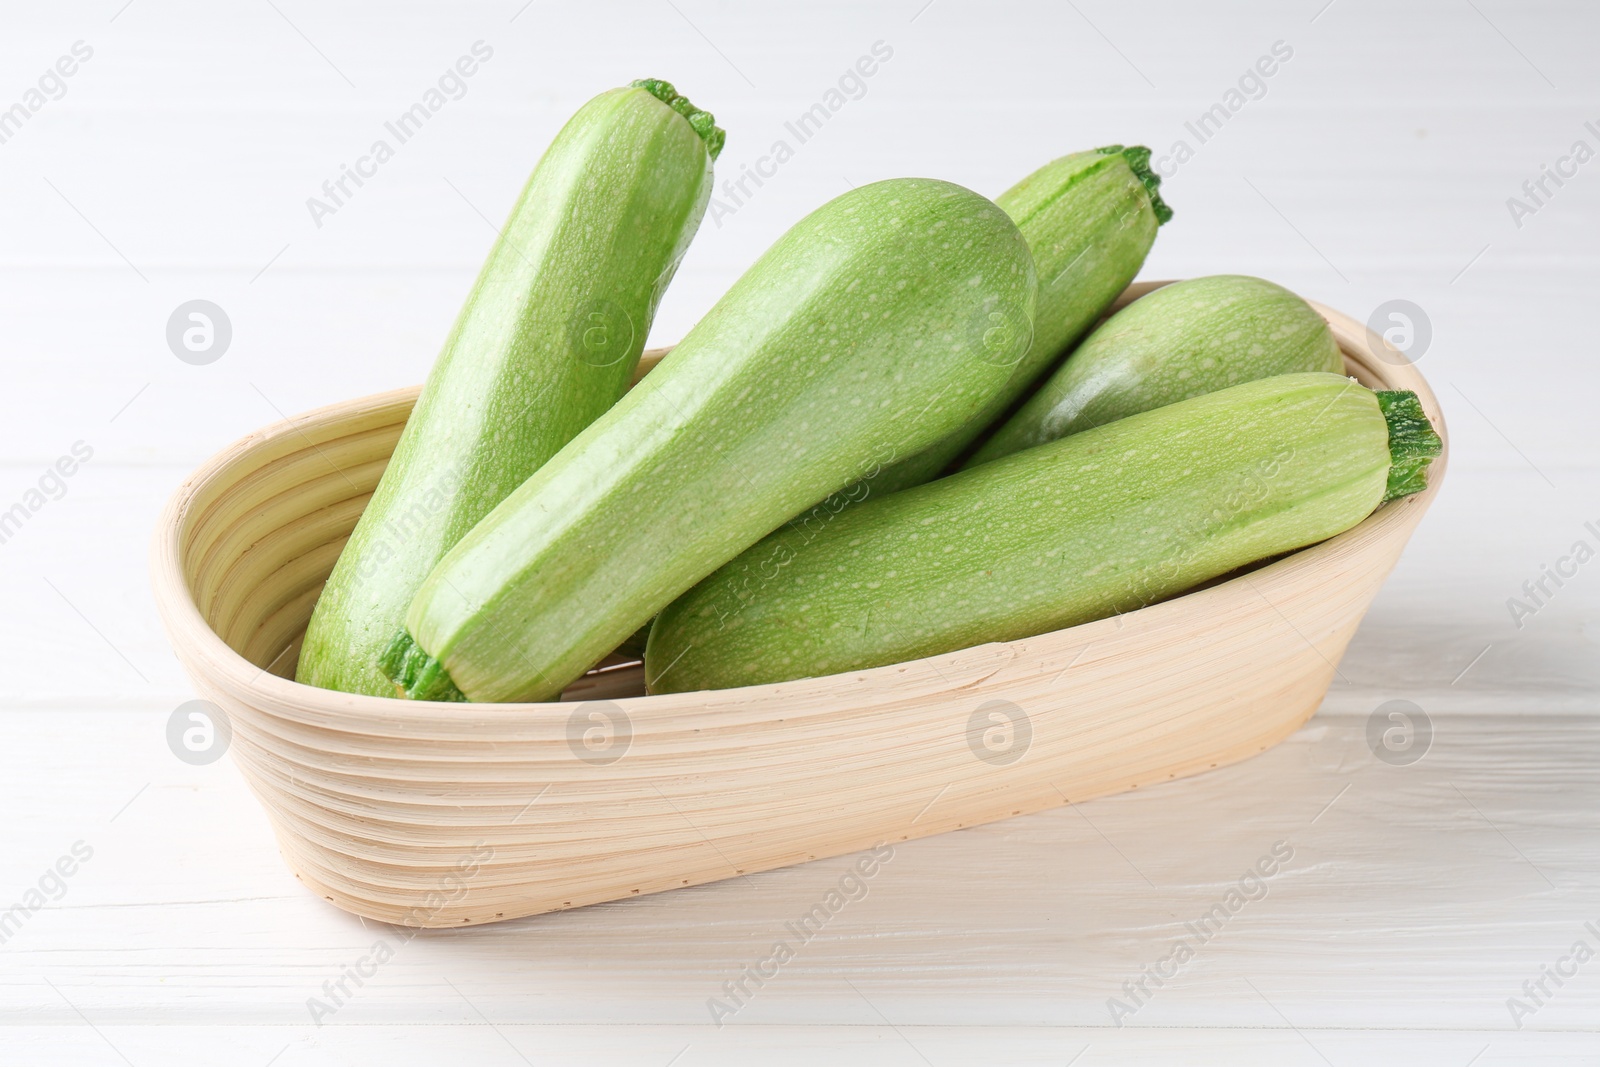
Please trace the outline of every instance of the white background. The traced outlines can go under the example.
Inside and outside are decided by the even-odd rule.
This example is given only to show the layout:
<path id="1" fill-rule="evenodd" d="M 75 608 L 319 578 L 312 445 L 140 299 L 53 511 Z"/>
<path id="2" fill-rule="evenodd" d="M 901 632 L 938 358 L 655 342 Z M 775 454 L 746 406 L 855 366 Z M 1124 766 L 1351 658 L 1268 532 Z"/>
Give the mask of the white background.
<path id="1" fill-rule="evenodd" d="M 0 150 L 1 511 L 79 440 L 94 456 L 0 551 L 5 742 L 0 748 L 0 908 L 80 840 L 95 851 L 55 900 L 0 947 L 0 1059 L 13 1064 L 675 1063 L 1476 1063 L 1591 1062 L 1600 1052 L 1600 959 L 1586 964 L 1515 1030 L 1507 1001 L 1600 926 L 1600 562 L 1589 564 L 1519 629 L 1505 603 L 1600 520 L 1594 318 L 1600 162 L 1591 162 L 1518 226 L 1506 200 L 1600 124 L 1600 13 L 1579 2 L 1313 0 L 1220 4 L 918 0 L 865 3 L 311 3 L 306 0 L 103 0 L 5 6 L 0 44 L 0 109 L 10 105 L 80 39 L 94 55 Z M 730 131 L 718 176 L 737 176 L 880 40 L 893 58 L 745 204 L 704 226 L 662 307 L 652 341 L 676 340 L 774 237 L 823 200 L 880 177 L 937 175 L 993 195 L 1056 154 L 1116 142 L 1197 148 L 1164 188 L 1177 216 L 1161 233 L 1143 277 L 1259 273 L 1361 318 L 1392 298 L 1424 308 L 1433 340 L 1418 356 L 1451 420 L 1449 483 L 1353 644 L 1322 713 L 1286 744 L 1246 764 L 1161 788 L 900 846 L 873 885 L 721 1030 L 705 1003 L 832 885 L 848 860 L 411 942 L 323 1027 L 312 1026 L 305 1002 L 389 932 L 333 910 L 301 889 L 278 859 L 266 822 L 229 762 L 190 768 L 166 749 L 166 716 L 191 693 L 154 619 L 143 559 L 159 506 L 188 470 L 235 437 L 288 413 L 422 379 L 526 174 L 568 114 L 594 93 L 645 75 L 670 78 Z M 1296 851 L 1271 888 L 1119 1030 L 1105 1004 L 1277 840 Z M 494 58 L 344 206 L 315 226 L 305 203 L 481 39 Z M 1432 718 L 1432 749 L 1411 767 L 1379 763 L 1363 739 L 1369 714 L 1389 699 L 1412 699 Z M 209 367 L 180 363 L 164 340 L 168 315 L 194 297 L 218 302 L 232 319 L 232 347 Z M 1203 146 L 1185 128 L 1279 40 L 1294 50 L 1266 87 Z"/>

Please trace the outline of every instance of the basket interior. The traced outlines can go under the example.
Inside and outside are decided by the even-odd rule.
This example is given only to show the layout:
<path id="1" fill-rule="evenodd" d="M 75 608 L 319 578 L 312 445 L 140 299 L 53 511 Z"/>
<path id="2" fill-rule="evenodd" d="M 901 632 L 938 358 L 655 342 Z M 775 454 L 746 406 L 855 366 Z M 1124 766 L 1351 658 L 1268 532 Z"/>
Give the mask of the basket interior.
<path id="1" fill-rule="evenodd" d="M 290 431 L 264 434 L 236 446 L 229 469 L 212 478 L 191 504 L 182 538 L 182 567 L 196 606 L 211 629 L 232 649 L 255 666 L 287 679 L 294 677 L 303 636 L 318 595 L 385 468 L 419 390 L 413 388 L 340 407 L 339 414 L 317 413 L 292 420 Z M 562 699 L 610 699 L 644 694 L 644 672 L 637 658 L 611 655 L 566 690 Z M 1374 368 L 1370 352 L 1341 330 L 1347 372 L 1369 387 L 1386 388 L 1382 367 Z M 1155 287 L 1150 284 L 1132 287 L 1118 306 Z M 646 354 L 640 376 L 663 354 L 658 350 Z"/>

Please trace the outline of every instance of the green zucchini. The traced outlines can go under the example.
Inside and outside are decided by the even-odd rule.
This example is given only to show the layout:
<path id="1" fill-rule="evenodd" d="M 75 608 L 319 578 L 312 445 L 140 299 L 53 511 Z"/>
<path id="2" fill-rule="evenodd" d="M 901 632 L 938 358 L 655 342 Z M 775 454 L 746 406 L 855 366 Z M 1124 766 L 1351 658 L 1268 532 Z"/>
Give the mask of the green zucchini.
<path id="1" fill-rule="evenodd" d="M 848 509 L 809 539 L 787 527 L 758 543 L 667 608 L 651 628 L 645 670 L 651 692 L 679 692 L 783 681 L 902 662 L 993 641 L 1015 640 L 1127 611 L 1181 592 L 1251 562 L 1323 540 L 1356 525 L 1386 499 L 1424 488 L 1423 466 L 1441 447 L 1413 392 L 1373 392 L 1338 374 L 1302 373 L 1246 383 L 1128 418 Z"/>
<path id="2" fill-rule="evenodd" d="M 614 404 L 626 389 L 660 299 L 704 213 L 712 186 L 712 162 L 724 138 L 709 114 L 696 109 L 663 82 L 651 81 L 604 93 L 581 108 L 555 138 L 535 169 L 483 267 L 417 402 L 388 467 L 319 597 L 304 640 L 296 678 L 303 683 L 351 692 L 393 696 L 394 688 L 378 666 L 422 581 L 450 547 L 584 427 Z"/>
<path id="3" fill-rule="evenodd" d="M 1177 282 L 1144 295 L 1106 320 L 1070 355 L 1063 366 L 966 462 L 968 467 L 1124 417 L 1254 379 L 1308 371 L 1342 372 L 1343 358 L 1327 322 L 1299 296 L 1268 281 L 1248 276 L 1220 275 Z"/>
<path id="4" fill-rule="evenodd" d="M 1115 145 L 1061 157 L 1027 176 L 995 201 L 1015 220 L 1033 254 L 1039 285 L 1031 348 L 1014 366 L 1008 384 L 964 426 L 921 454 L 889 467 L 869 486 L 873 495 L 881 495 L 937 477 L 997 420 L 1090 329 L 1139 272 L 1161 225 L 1173 214 L 1158 192 L 1161 180 L 1149 167 L 1150 149 Z"/>
<path id="5" fill-rule="evenodd" d="M 939 180 L 893 179 L 849 191 L 801 220 L 752 267 L 639 385 L 502 503 L 440 562 L 418 592 L 384 667 L 405 695 L 415 698 L 515 701 L 555 699 L 562 688 L 692 585 L 789 518 L 894 457 L 916 453 L 971 419 L 1002 386 L 1028 340 L 1026 325 L 1034 311 L 1035 275 L 1026 242 L 1005 213 L 980 195 Z"/>

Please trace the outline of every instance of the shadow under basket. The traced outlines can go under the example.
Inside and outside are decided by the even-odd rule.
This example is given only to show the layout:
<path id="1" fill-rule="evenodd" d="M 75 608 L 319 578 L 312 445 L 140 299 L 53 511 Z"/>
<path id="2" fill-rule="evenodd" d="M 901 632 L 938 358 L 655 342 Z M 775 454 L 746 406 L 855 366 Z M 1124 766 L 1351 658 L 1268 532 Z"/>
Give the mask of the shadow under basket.
<path id="1" fill-rule="evenodd" d="M 411 388 L 326 407 L 251 434 L 206 463 L 180 487 L 162 515 L 153 550 L 153 584 L 173 647 L 200 693 L 228 715 L 234 759 L 269 814 L 286 860 L 301 880 L 339 907 L 378 920 L 431 928 L 483 923 L 667 890 L 934 834 L 1191 775 L 1255 755 L 1294 732 L 1316 709 L 1361 618 L 1439 488 L 1447 457 L 1432 462 L 1425 492 L 1384 505 L 1354 529 L 1244 574 L 1121 616 L 1032 637 L 861 672 L 720 691 L 643 697 L 637 667 L 617 665 L 576 682 L 560 704 L 471 704 L 415 702 L 326 691 L 292 682 L 300 638 L 322 586 L 382 472 L 419 390 Z M 1413 366 L 1354 320 L 1321 307 L 1345 353 L 1348 371 L 1369 387 L 1414 389 L 1442 437 L 1445 427 L 1435 398 Z M 1163 283 L 1131 286 L 1123 303 Z"/>

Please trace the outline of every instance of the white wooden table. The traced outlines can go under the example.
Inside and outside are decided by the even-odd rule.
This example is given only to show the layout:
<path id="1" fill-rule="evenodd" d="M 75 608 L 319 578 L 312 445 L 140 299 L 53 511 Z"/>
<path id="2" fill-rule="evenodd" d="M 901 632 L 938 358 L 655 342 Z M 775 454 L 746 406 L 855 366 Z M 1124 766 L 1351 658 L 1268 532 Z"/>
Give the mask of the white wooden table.
<path id="1" fill-rule="evenodd" d="M 304 0 L 97 0 L 68 6 L 11 4 L 0 40 L 0 109 L 23 103 L 0 145 L 0 317 L 7 410 L 0 422 L 0 510 L 25 505 L 0 547 L 4 827 L 0 911 L 0 1062 L 22 1064 L 632 1063 L 637 1064 L 1581 1063 L 1599 1060 L 1600 900 L 1600 563 L 1587 563 L 1519 621 L 1506 604 L 1581 540 L 1600 548 L 1599 380 L 1594 369 L 1600 161 L 1531 198 L 1521 189 L 1583 141 L 1600 150 L 1599 12 L 1575 2 L 1309 0 L 1277 4 L 877 2 L 746 6 L 704 1 L 307 4 Z M 411 940 L 325 906 L 287 874 L 262 815 L 229 762 L 194 768 L 167 750 L 166 717 L 191 694 L 154 621 L 143 558 L 158 506 L 189 469 L 229 440 L 282 414 L 421 379 L 525 174 L 565 116 L 595 91 L 645 75 L 671 77 L 730 130 L 718 173 L 735 179 L 879 40 L 893 55 L 767 183 L 708 219 L 658 318 L 656 341 L 677 338 L 763 247 L 812 206 L 852 185 L 902 173 L 944 176 L 993 195 L 1055 153 L 1117 141 L 1193 148 L 1166 186 L 1175 211 L 1145 276 L 1261 273 L 1360 317 L 1397 298 L 1425 309 L 1432 341 L 1418 356 L 1450 415 L 1454 455 L 1448 487 L 1373 609 L 1318 717 L 1285 744 L 1248 763 L 1163 787 L 899 846 L 877 879 L 719 1028 L 710 1004 L 837 880 L 845 858 L 643 899 Z M 306 203 L 480 39 L 494 55 L 375 176 L 316 225 Z M 220 304 L 233 326 L 229 350 L 206 367 L 175 359 L 164 334 L 173 309 L 196 297 Z M 1379 761 L 1365 739 L 1375 709 L 1403 698 L 1429 717 L 1432 743 L 1413 764 Z M 1279 41 L 1293 51 L 1203 144 L 1187 128 Z M 1275 845 L 1292 857 L 1204 940 L 1190 930 Z M 382 938 L 395 955 L 318 1021 L 308 1005 Z M 69 479 L 39 481 L 78 441 L 93 454 Z M 39 79 L 82 40 L 72 77 Z M 1174 974 L 1167 962 L 1181 937 L 1194 949 Z"/>

